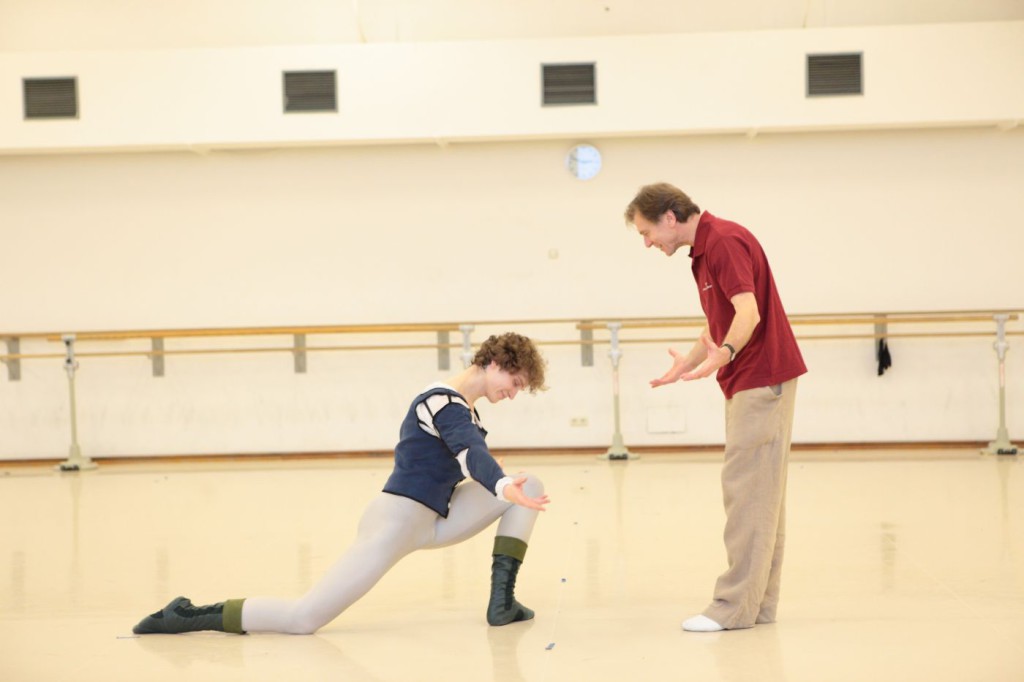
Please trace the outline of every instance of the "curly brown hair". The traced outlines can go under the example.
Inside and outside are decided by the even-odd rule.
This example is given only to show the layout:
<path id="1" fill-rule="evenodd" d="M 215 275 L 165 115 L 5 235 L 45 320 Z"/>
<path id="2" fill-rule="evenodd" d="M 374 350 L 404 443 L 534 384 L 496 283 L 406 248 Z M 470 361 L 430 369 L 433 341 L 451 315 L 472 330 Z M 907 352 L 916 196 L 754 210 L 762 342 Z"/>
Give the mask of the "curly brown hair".
<path id="1" fill-rule="evenodd" d="M 502 369 L 512 374 L 521 373 L 527 382 L 529 393 L 535 393 L 539 390 L 545 390 L 545 361 L 532 341 L 528 338 L 513 332 L 508 332 L 499 336 L 492 335 L 481 345 L 473 360 L 473 364 L 485 368 L 493 361 Z"/>

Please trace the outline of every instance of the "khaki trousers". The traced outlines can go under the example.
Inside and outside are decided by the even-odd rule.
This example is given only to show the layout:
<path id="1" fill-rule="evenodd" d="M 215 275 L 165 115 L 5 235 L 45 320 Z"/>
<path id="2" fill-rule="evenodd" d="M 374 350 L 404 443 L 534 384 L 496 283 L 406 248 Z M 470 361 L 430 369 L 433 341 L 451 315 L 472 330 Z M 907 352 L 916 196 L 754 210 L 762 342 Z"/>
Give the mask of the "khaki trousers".
<path id="1" fill-rule="evenodd" d="M 702 613 L 727 629 L 749 628 L 758 623 L 775 622 L 785 541 L 785 508 L 786 482 L 797 380 L 793 379 L 783 384 L 738 392 L 726 402 L 726 441 L 722 483 L 726 522 L 724 537 L 729 568 L 717 579 L 712 604 Z"/>

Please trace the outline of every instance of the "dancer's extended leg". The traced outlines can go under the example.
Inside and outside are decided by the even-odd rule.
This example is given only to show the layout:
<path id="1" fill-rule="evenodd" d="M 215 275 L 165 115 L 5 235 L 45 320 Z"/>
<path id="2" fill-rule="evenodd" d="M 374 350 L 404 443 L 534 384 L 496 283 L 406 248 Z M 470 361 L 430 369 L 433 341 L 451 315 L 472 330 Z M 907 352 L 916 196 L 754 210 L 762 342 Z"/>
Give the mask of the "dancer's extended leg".
<path id="1" fill-rule="evenodd" d="M 248 632 L 268 631 L 301 634 L 311 633 L 327 624 L 370 590 L 396 562 L 428 541 L 433 532 L 434 512 L 410 499 L 382 492 L 368 507 L 360 522 L 356 541 L 349 549 L 307 593 L 299 599 L 251 598 L 244 601 L 242 612 L 242 626 Z"/>

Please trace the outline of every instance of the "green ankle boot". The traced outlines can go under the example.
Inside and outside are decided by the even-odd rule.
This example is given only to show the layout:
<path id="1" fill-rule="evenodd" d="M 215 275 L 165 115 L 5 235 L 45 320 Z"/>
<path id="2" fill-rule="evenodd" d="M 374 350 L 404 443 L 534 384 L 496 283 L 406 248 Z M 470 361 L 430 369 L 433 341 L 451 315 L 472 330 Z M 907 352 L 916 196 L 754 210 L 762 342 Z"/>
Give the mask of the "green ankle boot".
<path id="1" fill-rule="evenodd" d="M 532 619 L 535 612 L 516 601 L 514 594 L 515 584 L 519 568 L 525 555 L 526 543 L 514 538 L 504 537 L 496 537 L 495 542 L 495 550 L 493 555 L 490 598 L 487 610 L 487 622 L 493 626 L 500 626 L 514 622 Z"/>
<path id="2" fill-rule="evenodd" d="M 134 634 L 173 634 L 209 630 L 244 634 L 241 625 L 242 599 L 236 599 L 211 605 L 196 607 L 187 597 L 177 597 L 162 609 L 142 619 L 133 629 Z"/>

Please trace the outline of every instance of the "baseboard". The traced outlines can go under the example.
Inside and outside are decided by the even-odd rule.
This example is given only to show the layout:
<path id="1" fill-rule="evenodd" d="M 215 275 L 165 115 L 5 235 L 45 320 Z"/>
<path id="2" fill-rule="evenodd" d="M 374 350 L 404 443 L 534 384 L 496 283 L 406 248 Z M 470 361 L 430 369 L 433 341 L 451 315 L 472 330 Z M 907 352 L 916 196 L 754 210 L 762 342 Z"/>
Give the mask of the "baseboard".
<path id="1" fill-rule="evenodd" d="M 135 464 L 161 462 L 175 463 L 190 462 L 266 462 L 339 460 L 369 458 L 391 458 L 392 451 L 367 450 L 357 451 L 237 453 L 173 454 L 138 456 L 99 456 L 90 458 L 99 465 Z M 945 451 L 967 451 L 978 452 L 988 447 L 986 441 L 899 441 L 895 442 L 846 442 L 794 443 L 791 450 L 796 453 L 829 453 L 833 454 L 877 452 L 882 450 L 924 454 Z M 606 453 L 606 447 L 575 447 L 497 448 L 492 451 L 495 456 L 529 456 L 566 455 L 596 456 Z M 714 454 L 722 451 L 723 444 L 626 446 L 630 452 L 640 455 Z M 64 460 L 54 458 L 25 459 L 0 459 L 0 467 L 57 466 Z"/>

